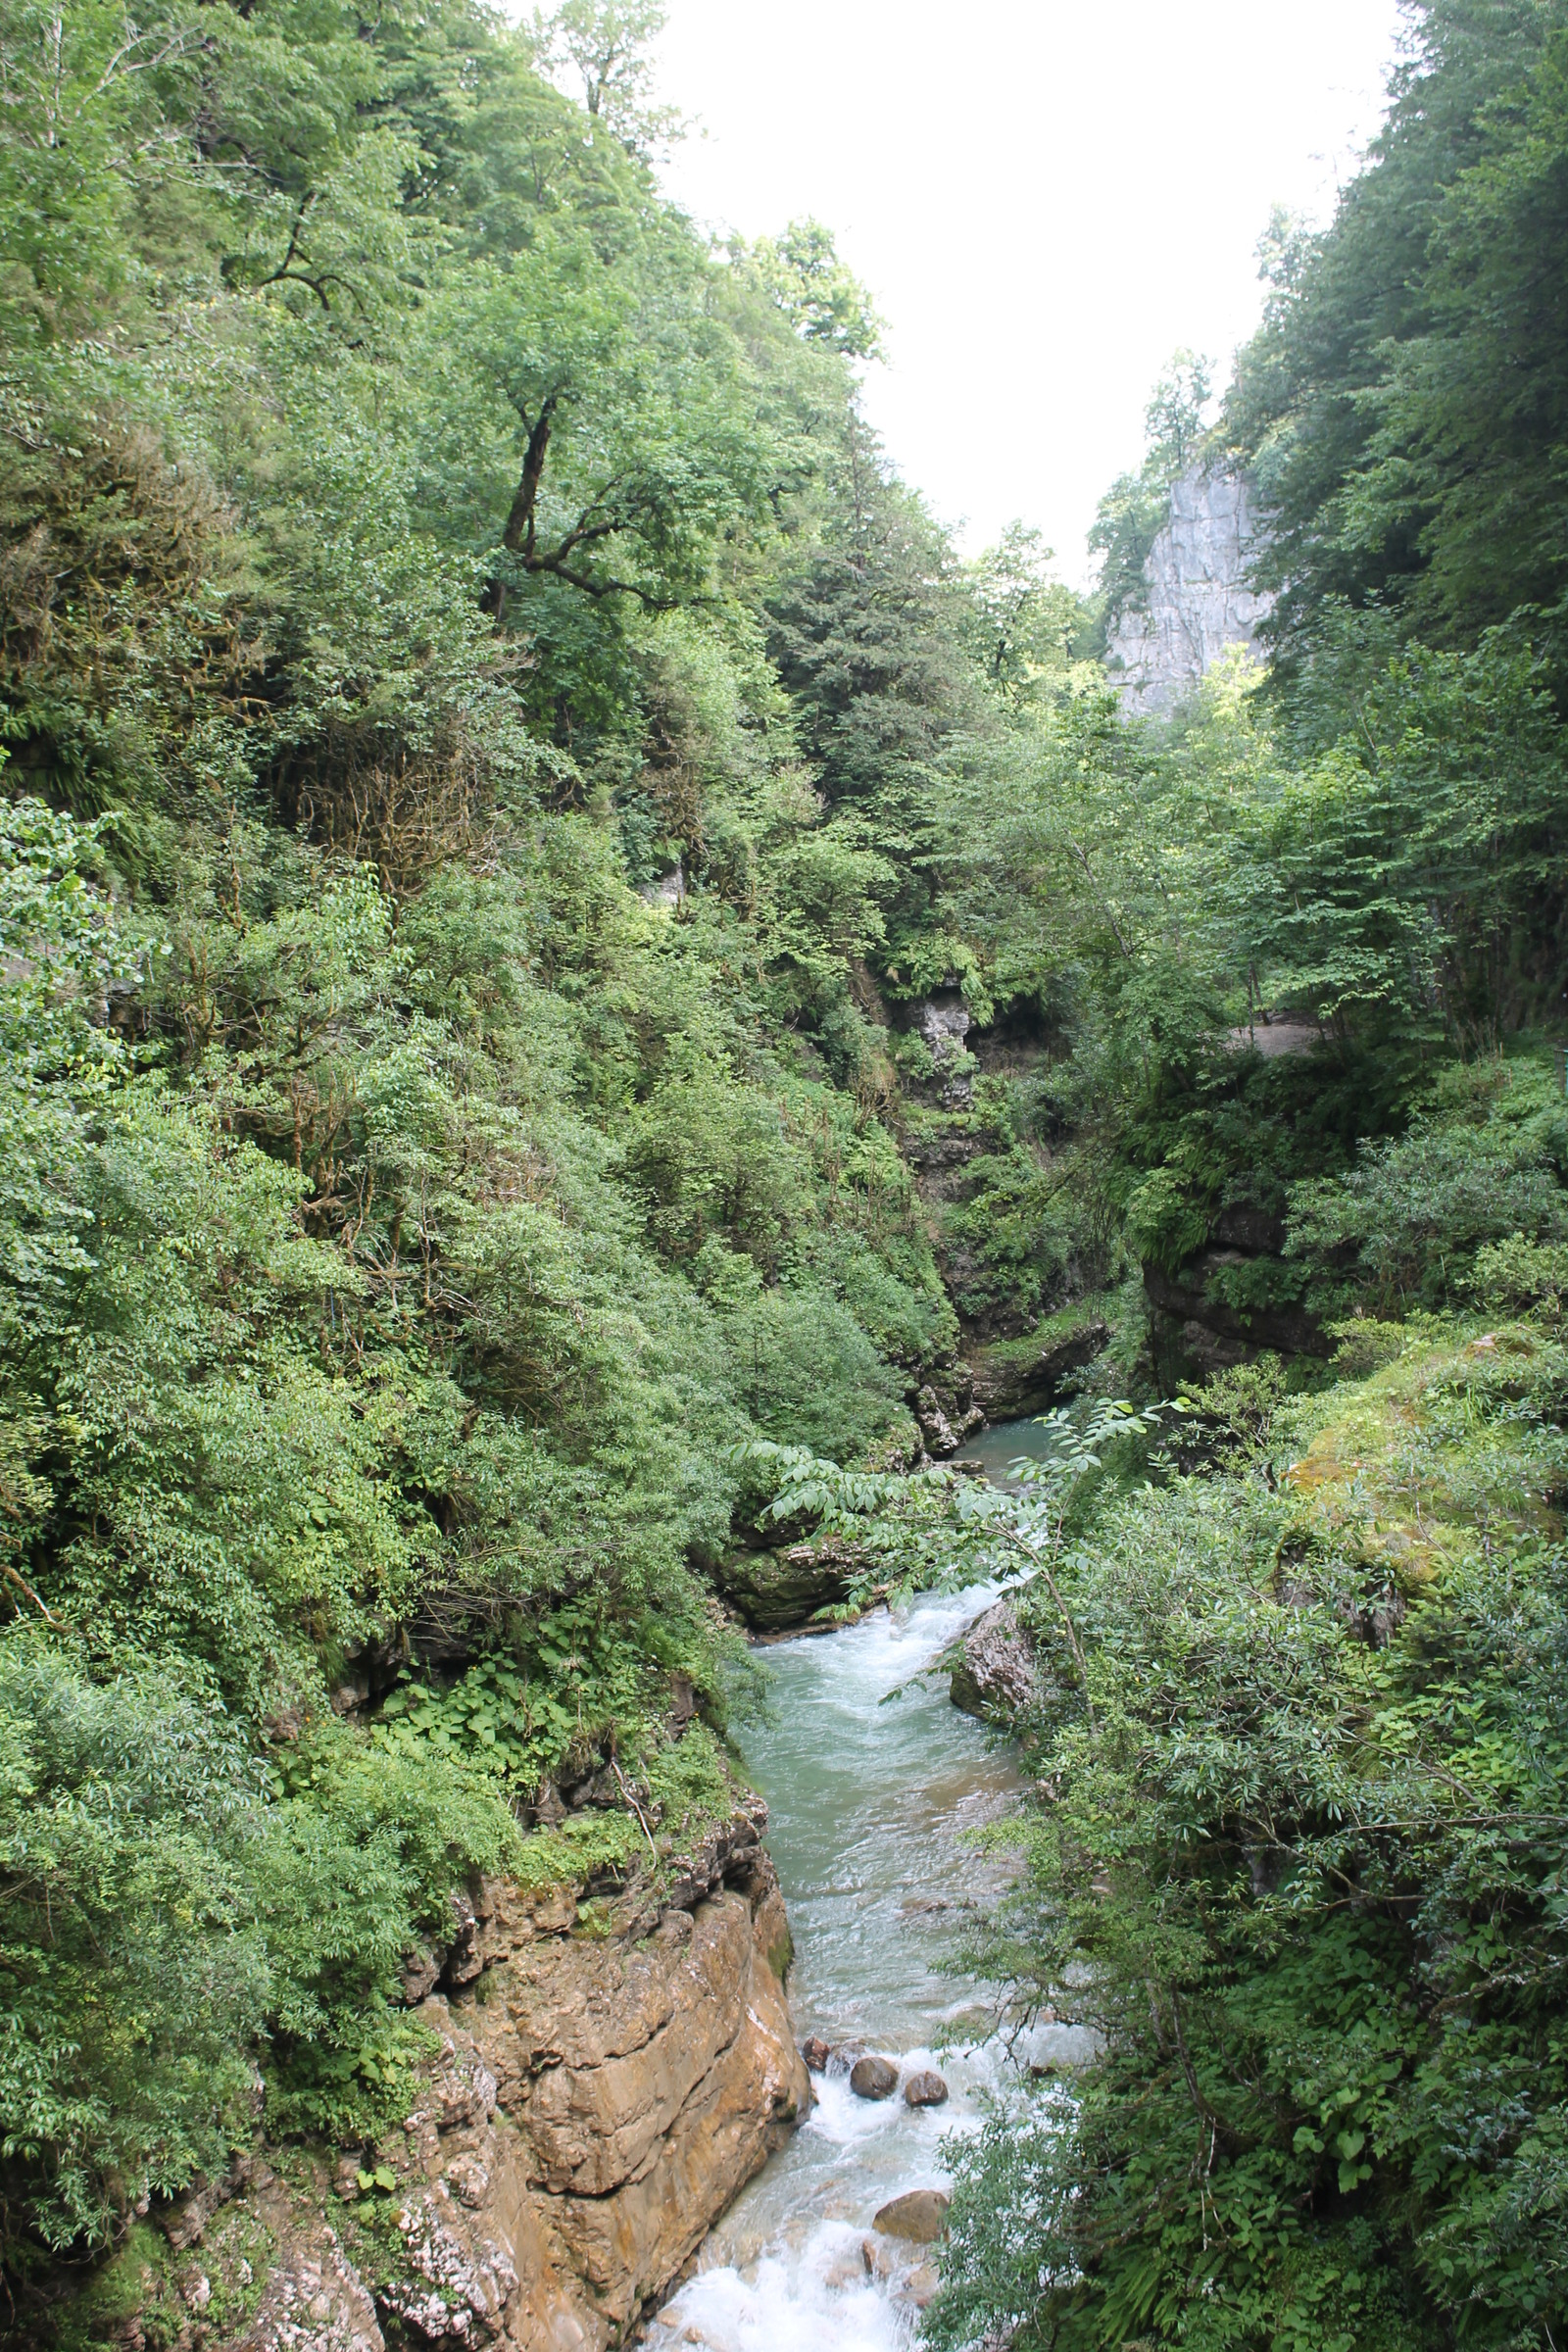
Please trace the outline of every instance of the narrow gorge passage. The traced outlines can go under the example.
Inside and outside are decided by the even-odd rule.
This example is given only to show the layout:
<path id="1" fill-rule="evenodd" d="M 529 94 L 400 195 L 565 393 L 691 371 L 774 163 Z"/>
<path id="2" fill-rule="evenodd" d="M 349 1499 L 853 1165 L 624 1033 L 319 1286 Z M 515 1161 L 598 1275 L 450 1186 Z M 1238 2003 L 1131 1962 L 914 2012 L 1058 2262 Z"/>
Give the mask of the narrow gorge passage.
<path id="1" fill-rule="evenodd" d="M 993 1901 L 1008 1876 L 1007 1860 L 979 1853 L 963 1834 L 1003 1815 L 1021 1784 L 1012 1754 L 950 1702 L 946 1674 L 909 1682 L 997 1594 L 989 1584 L 955 1595 L 925 1595 L 895 1616 L 884 1610 L 831 1635 L 806 1635 L 768 1645 L 772 1719 L 745 1735 L 746 1766 L 770 1806 L 768 1843 L 787 1901 L 797 1953 L 789 1989 L 798 2038 L 818 2034 L 835 2052 L 812 2115 L 711 2232 L 697 2273 L 648 2331 L 652 2344 L 694 2342 L 721 2352 L 873 2352 L 914 2341 L 915 2300 L 929 2284 L 928 2250 L 872 2233 L 873 2214 L 904 2191 L 946 2184 L 939 2148 L 945 2133 L 977 2122 L 981 2092 L 998 2078 L 999 2053 L 986 2043 L 982 1987 L 946 1968 L 973 1906 Z M 887 2101 L 863 2101 L 849 2089 L 848 2060 L 864 2051 L 889 2055 L 900 2067 L 900 2087 Z M 927 2066 L 940 2072 L 951 2089 L 947 2105 L 915 2112 L 902 2096 L 908 2075 Z M 988 1433 L 987 1463 L 994 1478 L 1040 1433 L 1032 1423 Z M 1066 2059 L 1081 2054 L 1082 2036 L 1067 2027 L 1040 2027 L 1030 2053 Z M 980 2040 L 938 2048 L 940 2036 L 972 2016 Z"/>

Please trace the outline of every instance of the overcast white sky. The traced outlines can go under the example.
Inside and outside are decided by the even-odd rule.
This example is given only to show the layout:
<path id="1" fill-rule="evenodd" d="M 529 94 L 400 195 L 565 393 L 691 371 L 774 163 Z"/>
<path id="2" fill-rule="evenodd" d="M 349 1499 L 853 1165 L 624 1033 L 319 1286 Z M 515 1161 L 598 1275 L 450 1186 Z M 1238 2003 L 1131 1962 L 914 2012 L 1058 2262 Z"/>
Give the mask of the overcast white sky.
<path id="1" fill-rule="evenodd" d="M 1259 314 L 1254 249 L 1276 200 L 1322 217 L 1380 118 L 1382 85 L 1398 38 L 1398 0 L 671 0 L 661 47 L 662 93 L 703 127 L 675 149 L 664 175 L 671 192 L 703 220 L 754 236 L 809 214 L 826 221 L 889 322 L 888 365 L 869 371 L 866 406 L 901 470 L 976 551 L 1015 515 L 1044 529 L 1068 578 L 1085 576 L 1084 536 L 1102 489 L 1140 457 L 1147 391 L 1172 350 L 1185 343 L 1225 365 Z"/>

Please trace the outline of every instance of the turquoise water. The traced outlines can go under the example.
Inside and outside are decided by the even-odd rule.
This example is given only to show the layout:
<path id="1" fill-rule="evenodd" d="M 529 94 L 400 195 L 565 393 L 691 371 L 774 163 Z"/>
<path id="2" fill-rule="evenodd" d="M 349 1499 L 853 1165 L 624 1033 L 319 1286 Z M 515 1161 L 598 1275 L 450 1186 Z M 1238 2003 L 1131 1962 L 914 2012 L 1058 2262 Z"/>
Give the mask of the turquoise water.
<path id="1" fill-rule="evenodd" d="M 966 1443 L 962 1450 L 965 1458 L 982 1460 L 993 1484 L 1005 1486 L 1009 1483 L 1008 1474 L 1013 1461 L 1021 1457 L 1043 1459 L 1048 1444 L 1046 1431 L 1038 1419 L 1022 1419 L 997 1425 L 986 1430 L 977 1438 Z"/>
<path id="2" fill-rule="evenodd" d="M 763 1655 L 773 1674 L 772 1721 L 743 1738 L 747 1765 L 770 1807 L 768 1841 L 789 1908 L 797 1954 L 789 1989 L 799 2037 L 817 2033 L 838 2051 L 877 2050 L 907 2069 L 936 2066 L 953 2093 L 945 2108 L 911 2112 L 901 2096 L 871 2104 L 850 2092 L 844 2056 L 817 2082 L 818 2107 L 710 2236 L 698 2273 L 650 2328 L 650 2340 L 706 2344 L 714 2352 L 891 2352 L 914 2342 L 918 2251 L 875 2241 L 894 2258 L 889 2278 L 867 2277 L 862 2251 L 876 2208 L 908 2188 L 945 2185 L 939 2143 L 945 2132 L 976 2125 L 981 2095 L 1000 2068 L 981 1986 L 947 1970 L 973 1908 L 995 1900 L 1009 1865 L 978 1853 L 962 1835 L 1004 1814 L 1019 1788 L 1012 1756 L 949 1702 L 946 1676 L 910 1682 L 996 1594 L 985 1586 L 956 1596 L 926 1596 L 896 1617 L 884 1611 L 838 1633 L 771 1644 Z M 1078 2055 L 1069 2029 L 1042 2028 L 1043 2053 Z M 946 2029 L 959 2034 L 958 2046 L 935 2048 Z"/>

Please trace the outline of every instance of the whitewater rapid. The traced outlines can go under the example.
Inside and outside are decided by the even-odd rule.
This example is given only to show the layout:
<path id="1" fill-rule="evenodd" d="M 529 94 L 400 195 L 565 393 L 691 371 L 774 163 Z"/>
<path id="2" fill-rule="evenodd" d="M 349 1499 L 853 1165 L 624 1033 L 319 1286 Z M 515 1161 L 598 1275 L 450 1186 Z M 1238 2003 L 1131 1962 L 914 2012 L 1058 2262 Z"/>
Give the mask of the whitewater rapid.
<path id="1" fill-rule="evenodd" d="M 742 1740 L 747 1768 L 769 1805 L 768 1842 L 788 1905 L 797 1952 L 789 1991 L 799 2036 L 819 2035 L 839 2053 L 884 2053 L 901 2066 L 901 2090 L 885 2102 L 866 2102 L 850 2091 L 844 2057 L 815 2081 L 817 2107 L 710 2234 L 694 2275 L 648 2329 L 648 2341 L 706 2345 L 713 2352 L 898 2352 L 915 2342 L 918 2303 L 931 2292 L 933 2249 L 906 2246 L 872 2232 L 875 2211 L 907 2189 L 949 2186 L 940 2146 L 946 2135 L 978 2128 L 984 2096 L 1010 2063 L 994 2039 L 985 1988 L 951 1968 L 967 1923 L 1000 1895 L 1012 1866 L 1005 1855 L 982 1852 L 965 1834 L 1002 1819 L 1017 1800 L 1018 1772 L 1009 1750 L 950 1704 L 946 1675 L 912 1680 L 997 1593 L 993 1586 L 924 1597 L 894 1616 L 883 1609 L 845 1630 L 769 1644 L 770 1719 Z M 911 2111 L 902 2096 L 902 2079 L 922 2066 L 941 2072 L 952 2094 L 944 2107 Z M 1087 2054 L 1073 2029 L 1037 2027 L 1027 2057 L 1070 2062 Z M 1007 1456 L 1008 1432 L 994 1432 L 987 1449 L 993 1477 Z"/>

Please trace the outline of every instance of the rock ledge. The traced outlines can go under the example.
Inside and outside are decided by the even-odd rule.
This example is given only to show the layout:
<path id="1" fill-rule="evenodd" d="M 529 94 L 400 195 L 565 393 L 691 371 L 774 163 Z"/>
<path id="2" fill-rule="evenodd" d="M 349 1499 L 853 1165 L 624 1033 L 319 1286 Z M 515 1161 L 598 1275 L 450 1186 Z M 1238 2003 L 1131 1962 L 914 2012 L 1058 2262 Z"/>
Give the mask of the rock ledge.
<path id="1" fill-rule="evenodd" d="M 782 1980 L 791 1947 L 783 1903 L 760 1835 L 766 1809 L 752 1801 L 674 1867 L 673 1904 L 626 1923 L 642 1939 L 574 1931 L 575 1905 L 490 1886 L 481 1902 L 479 1982 L 418 2000 L 411 2014 L 439 2036 L 440 2054 L 412 2113 L 373 2153 L 377 2181 L 394 2180 L 370 2228 L 352 2201 L 362 2150 L 281 2179 L 252 2159 L 220 2201 L 209 2190 L 185 2198 L 164 2218 L 187 2306 L 215 2313 L 224 2244 L 245 2245 L 260 2291 L 246 2294 L 244 2321 L 200 2332 L 208 2352 L 383 2352 L 393 2345 L 512 2347 L 512 2352 L 610 2352 L 672 2284 L 712 2224 L 812 2103 L 809 2076 L 796 2046 Z"/>

